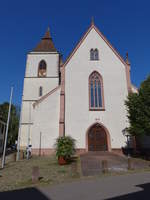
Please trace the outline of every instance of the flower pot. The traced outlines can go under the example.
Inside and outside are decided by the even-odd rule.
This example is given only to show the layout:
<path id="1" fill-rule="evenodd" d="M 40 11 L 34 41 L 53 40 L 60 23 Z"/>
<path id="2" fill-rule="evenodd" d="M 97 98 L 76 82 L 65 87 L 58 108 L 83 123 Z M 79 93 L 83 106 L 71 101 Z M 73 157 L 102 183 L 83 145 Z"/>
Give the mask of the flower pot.
<path id="1" fill-rule="evenodd" d="M 65 165 L 67 163 L 64 157 L 62 156 L 61 155 L 58 159 L 59 166 L 60 165 Z"/>

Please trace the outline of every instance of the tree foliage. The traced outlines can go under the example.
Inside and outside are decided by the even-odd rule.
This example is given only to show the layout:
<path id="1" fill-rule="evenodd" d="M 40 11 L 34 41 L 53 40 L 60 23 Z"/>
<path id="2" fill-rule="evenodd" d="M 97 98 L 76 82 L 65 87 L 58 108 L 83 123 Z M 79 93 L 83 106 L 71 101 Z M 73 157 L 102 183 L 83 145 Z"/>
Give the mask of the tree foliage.
<path id="1" fill-rule="evenodd" d="M 141 136 L 139 135 L 150 135 L 150 76 L 148 76 L 148 78 L 143 82 L 142 83 L 139 89 L 138 93 L 130 93 L 126 102 L 125 103 L 127 107 L 128 114 L 128 118 L 130 123 L 130 128 L 129 126 L 128 130 L 131 135 Z"/>
<path id="2" fill-rule="evenodd" d="M 16 106 L 12 104 L 11 108 L 10 123 L 9 121 L 8 137 L 7 144 L 8 146 L 15 143 L 15 141 L 17 138 L 18 133 L 19 121 L 19 117 L 20 111 L 19 107 Z M 0 119 L 6 123 L 7 123 L 8 112 L 9 108 L 9 104 L 10 103 L 6 102 L 2 104 L 0 104 Z"/>

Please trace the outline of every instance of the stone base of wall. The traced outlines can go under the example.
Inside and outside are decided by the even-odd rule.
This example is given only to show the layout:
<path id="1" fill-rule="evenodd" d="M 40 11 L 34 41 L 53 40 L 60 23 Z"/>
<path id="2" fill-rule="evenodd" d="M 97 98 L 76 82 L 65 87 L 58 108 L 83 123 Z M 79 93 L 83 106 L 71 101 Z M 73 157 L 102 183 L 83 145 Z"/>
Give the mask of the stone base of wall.
<path id="1" fill-rule="evenodd" d="M 124 155 L 121 148 L 114 148 L 110 151 L 112 152 L 119 155 Z"/>
<path id="2" fill-rule="evenodd" d="M 82 148 L 78 148 L 77 150 L 76 148 L 76 154 L 79 155 L 86 153 L 86 149 Z"/>
<path id="3" fill-rule="evenodd" d="M 41 155 L 42 156 L 53 155 L 55 153 L 55 149 L 40 149 L 42 150 L 38 149 L 32 149 L 32 155 L 37 155 L 37 156 Z M 86 152 L 86 149 L 76 149 L 76 154 L 78 155 L 82 154 Z"/>
<path id="4" fill-rule="evenodd" d="M 54 149 L 50 149 L 46 148 L 48 149 L 32 149 L 32 155 L 34 155 L 41 156 L 39 155 L 43 156 L 52 155 L 56 152 L 55 151 Z"/>
<path id="5" fill-rule="evenodd" d="M 55 149 L 47 149 L 49 148 L 45 149 L 47 148 L 43 149 L 39 150 L 41 149 L 32 149 L 32 155 L 37 155 L 40 156 L 38 155 L 44 156 L 51 155 L 55 154 Z M 123 155 L 122 149 L 114 148 L 111 150 L 111 152 L 119 155 Z M 87 152 L 86 149 L 82 148 L 78 148 L 77 150 L 76 148 L 76 154 L 79 155 L 83 154 Z"/>

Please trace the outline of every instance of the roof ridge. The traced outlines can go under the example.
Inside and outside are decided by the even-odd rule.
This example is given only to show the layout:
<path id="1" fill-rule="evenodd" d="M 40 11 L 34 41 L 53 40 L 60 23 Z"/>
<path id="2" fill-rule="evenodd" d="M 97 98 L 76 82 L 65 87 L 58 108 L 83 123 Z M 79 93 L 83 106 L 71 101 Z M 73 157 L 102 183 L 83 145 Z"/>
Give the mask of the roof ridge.
<path id="1" fill-rule="evenodd" d="M 44 38 L 43 36 L 42 40 L 45 39 L 52 39 L 51 36 L 50 32 L 50 28 L 48 27 L 47 31 L 45 33 Z"/>
<path id="2" fill-rule="evenodd" d="M 122 62 L 126 67 L 127 64 L 124 59 L 120 54 L 118 51 L 109 41 L 104 35 L 97 27 L 97 26 L 94 25 L 94 28 L 96 31 L 102 38 L 106 43 L 112 50 L 115 54 Z"/>
<path id="3" fill-rule="evenodd" d="M 59 88 L 60 88 L 60 85 L 56 87 L 47 93 L 39 99 L 35 101 L 37 102 L 33 103 L 33 107 L 35 108 L 35 106 L 42 102 L 42 101 L 52 94 Z"/>

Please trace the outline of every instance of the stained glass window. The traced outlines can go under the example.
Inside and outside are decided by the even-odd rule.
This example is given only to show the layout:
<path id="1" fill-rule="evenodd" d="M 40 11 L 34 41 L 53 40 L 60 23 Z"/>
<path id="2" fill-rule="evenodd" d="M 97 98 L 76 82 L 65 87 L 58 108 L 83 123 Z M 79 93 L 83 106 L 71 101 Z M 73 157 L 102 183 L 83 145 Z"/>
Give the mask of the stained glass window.
<path id="1" fill-rule="evenodd" d="M 102 78 L 98 72 L 95 71 L 90 75 L 89 80 L 89 85 L 90 89 L 89 87 L 90 97 L 90 108 L 93 109 L 98 109 L 103 107 L 103 104 L 102 99 L 103 101 L 102 94 Z"/>

